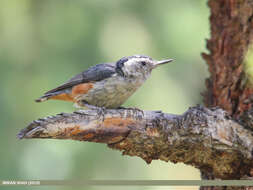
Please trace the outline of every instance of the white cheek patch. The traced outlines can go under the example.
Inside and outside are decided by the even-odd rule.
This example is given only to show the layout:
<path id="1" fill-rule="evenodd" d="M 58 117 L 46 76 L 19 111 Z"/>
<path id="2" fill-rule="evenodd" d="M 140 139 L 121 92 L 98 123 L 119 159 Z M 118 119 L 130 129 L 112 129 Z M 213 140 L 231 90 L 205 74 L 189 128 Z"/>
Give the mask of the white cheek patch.
<path id="1" fill-rule="evenodd" d="M 124 65 L 123 69 L 126 73 L 131 74 L 131 73 L 136 71 L 136 64 L 140 64 L 137 62 L 146 61 L 147 61 L 147 58 L 132 58 L 132 59 L 124 63 Z"/>

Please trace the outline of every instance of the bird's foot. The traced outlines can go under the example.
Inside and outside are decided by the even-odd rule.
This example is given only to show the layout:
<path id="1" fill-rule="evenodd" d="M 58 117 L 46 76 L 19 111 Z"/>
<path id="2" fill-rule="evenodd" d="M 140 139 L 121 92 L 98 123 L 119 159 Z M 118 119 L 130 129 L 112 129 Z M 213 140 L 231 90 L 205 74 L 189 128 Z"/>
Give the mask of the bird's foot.
<path id="1" fill-rule="evenodd" d="M 121 107 L 116 108 L 119 109 L 126 109 L 135 111 L 142 112 L 143 114 L 143 110 L 140 109 L 135 107 L 130 107 L 128 108 L 120 106 Z"/>
<path id="2" fill-rule="evenodd" d="M 98 107 L 87 103 L 86 101 L 82 100 L 81 102 L 80 100 L 77 104 L 79 107 L 94 110 L 95 110 L 97 111 L 99 118 L 101 115 L 104 121 L 104 117 L 106 113 L 106 108 L 104 107 Z"/>

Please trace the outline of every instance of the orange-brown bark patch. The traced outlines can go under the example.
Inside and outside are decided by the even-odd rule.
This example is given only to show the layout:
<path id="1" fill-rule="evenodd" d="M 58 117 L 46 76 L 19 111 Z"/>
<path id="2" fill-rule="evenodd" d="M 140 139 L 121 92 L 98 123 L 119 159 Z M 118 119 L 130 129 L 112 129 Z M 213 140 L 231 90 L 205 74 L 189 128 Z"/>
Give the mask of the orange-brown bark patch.
<path id="1" fill-rule="evenodd" d="M 71 135 L 75 135 L 83 131 L 81 129 L 80 131 L 80 126 L 76 126 L 78 125 L 74 126 L 71 130 Z"/>
<path id="2" fill-rule="evenodd" d="M 82 94 L 86 94 L 89 90 L 93 88 L 93 84 L 91 83 L 84 83 L 77 85 L 72 88 L 72 96 L 75 97 L 77 95 Z"/>
<path id="3" fill-rule="evenodd" d="M 111 127 L 113 126 L 124 127 L 135 124 L 137 122 L 132 119 L 128 118 L 123 118 L 125 119 L 118 117 L 113 117 L 111 118 L 106 118 L 103 123 L 104 127 Z"/>
<path id="4" fill-rule="evenodd" d="M 94 137 L 94 134 L 93 133 L 89 133 L 85 135 L 84 136 L 85 139 L 89 139 Z"/>

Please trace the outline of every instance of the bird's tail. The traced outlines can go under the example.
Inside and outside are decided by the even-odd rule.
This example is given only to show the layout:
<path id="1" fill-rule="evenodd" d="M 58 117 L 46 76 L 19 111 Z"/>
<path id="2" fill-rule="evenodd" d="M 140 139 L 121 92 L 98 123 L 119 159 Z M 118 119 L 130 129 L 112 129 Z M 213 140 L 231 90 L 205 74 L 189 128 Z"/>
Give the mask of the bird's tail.
<path id="1" fill-rule="evenodd" d="M 74 101 L 73 98 L 74 97 L 72 97 L 67 93 L 64 91 L 57 91 L 59 92 L 46 93 L 42 96 L 34 101 L 37 102 L 43 102 L 50 99 L 59 100 L 70 101 Z"/>
<path id="2" fill-rule="evenodd" d="M 49 99 L 52 95 L 53 94 L 46 94 L 42 96 L 35 100 L 35 102 L 43 102 Z"/>

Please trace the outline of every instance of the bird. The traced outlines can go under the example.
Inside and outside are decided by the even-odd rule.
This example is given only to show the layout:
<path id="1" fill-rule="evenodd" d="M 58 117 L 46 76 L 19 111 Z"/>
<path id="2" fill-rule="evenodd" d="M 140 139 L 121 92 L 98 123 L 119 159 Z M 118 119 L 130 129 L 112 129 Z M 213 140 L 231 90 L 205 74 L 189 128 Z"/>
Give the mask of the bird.
<path id="1" fill-rule="evenodd" d="M 73 102 L 76 107 L 81 108 L 87 109 L 98 108 L 112 108 L 110 109 L 118 108 L 150 77 L 152 70 L 156 68 L 161 65 L 171 62 L 174 59 L 167 59 L 159 61 L 155 60 L 148 56 L 142 55 L 133 55 L 124 57 L 113 63 L 102 63 L 91 67 L 77 75 L 73 77 L 65 83 L 47 92 L 42 96 L 34 101 L 39 102 L 43 102 L 47 100 L 60 100 Z"/>

